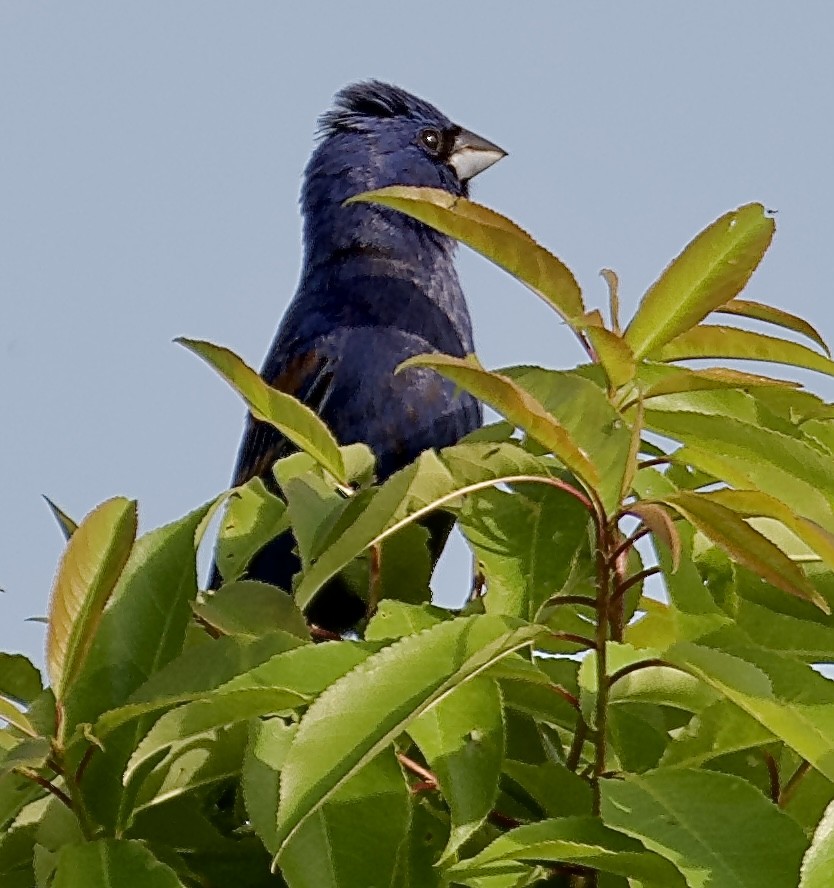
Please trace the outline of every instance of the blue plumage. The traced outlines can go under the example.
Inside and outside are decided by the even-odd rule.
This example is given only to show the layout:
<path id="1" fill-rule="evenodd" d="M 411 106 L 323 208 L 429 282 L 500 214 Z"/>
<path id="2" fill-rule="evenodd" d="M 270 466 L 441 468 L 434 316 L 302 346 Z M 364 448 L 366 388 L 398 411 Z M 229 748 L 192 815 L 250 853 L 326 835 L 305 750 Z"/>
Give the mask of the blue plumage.
<path id="1" fill-rule="evenodd" d="M 261 374 L 269 383 L 300 398 L 320 414 L 342 444 L 365 442 L 376 453 L 378 478 L 383 479 L 412 461 L 422 450 L 450 445 L 481 424 L 479 403 L 431 370 L 414 368 L 395 376 L 394 369 L 409 356 L 435 351 L 460 356 L 473 352 L 471 321 L 454 265 L 454 241 L 391 209 L 365 204 L 342 205 L 350 195 L 394 184 L 441 188 L 457 195 L 466 195 L 470 178 L 505 155 L 500 148 L 459 127 L 431 105 L 395 86 L 372 81 L 349 86 L 337 94 L 333 108 L 320 118 L 320 139 L 305 170 L 301 198 L 304 227 L 304 255 L 298 288 L 270 348 Z M 268 477 L 270 466 L 291 448 L 274 428 L 249 418 L 234 475 L 235 486 L 258 474 Z M 263 549 L 250 564 L 248 576 L 288 588 L 298 563 L 286 534 Z M 336 588 L 315 600 L 309 616 L 325 627 L 343 628 L 361 616 L 361 606 L 347 607 Z M 435 547 L 437 556 L 449 527 Z"/>

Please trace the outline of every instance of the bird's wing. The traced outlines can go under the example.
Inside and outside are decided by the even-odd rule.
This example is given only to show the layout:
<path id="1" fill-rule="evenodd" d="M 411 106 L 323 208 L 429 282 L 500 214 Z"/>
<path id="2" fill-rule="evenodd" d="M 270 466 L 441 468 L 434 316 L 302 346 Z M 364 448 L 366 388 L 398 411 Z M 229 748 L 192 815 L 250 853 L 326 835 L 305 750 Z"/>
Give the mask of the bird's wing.
<path id="1" fill-rule="evenodd" d="M 284 362 L 277 372 L 270 373 L 268 364 L 264 378 L 268 384 L 302 401 L 316 413 L 320 414 L 332 389 L 333 371 L 333 360 L 315 349 L 310 349 Z M 274 427 L 267 423 L 255 419 L 249 415 L 240 448 L 232 484 L 236 486 L 243 484 L 255 476 L 263 476 L 268 482 L 271 477 L 270 471 L 275 461 L 293 452 L 296 447 Z"/>

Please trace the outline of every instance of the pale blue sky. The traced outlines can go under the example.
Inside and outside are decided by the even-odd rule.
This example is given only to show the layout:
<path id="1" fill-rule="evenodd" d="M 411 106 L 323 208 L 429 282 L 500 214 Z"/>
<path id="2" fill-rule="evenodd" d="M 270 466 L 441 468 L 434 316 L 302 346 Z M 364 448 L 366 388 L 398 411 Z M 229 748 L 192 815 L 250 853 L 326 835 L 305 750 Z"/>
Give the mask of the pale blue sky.
<path id="1" fill-rule="evenodd" d="M 77 519 L 114 493 L 137 497 L 145 530 L 174 519 L 224 488 L 230 473 L 244 412 L 233 394 L 198 360 L 170 341 L 182 334 L 226 344 L 258 366 L 296 282 L 299 256 L 298 184 L 318 116 L 339 86 L 362 77 L 389 79 L 431 100 L 455 120 L 504 146 L 511 155 L 477 181 L 473 196 L 519 221 L 573 268 L 592 304 L 605 298 L 598 270 L 607 265 L 621 273 L 623 305 L 629 310 L 666 262 L 707 222 L 740 203 L 758 199 L 778 210 L 775 246 L 748 290 L 751 297 L 805 314 L 834 342 L 832 118 L 834 6 L 823 2 L 532 2 L 510 5 L 424 0 L 414 4 L 187 0 L 151 3 L 108 0 L 0 0 L 0 588 L 0 650 L 21 650 L 41 660 L 43 626 L 22 619 L 43 613 L 63 541 L 39 494 L 46 493 Z M 464 250 L 459 261 L 482 359 L 490 367 L 525 361 L 566 367 L 582 357 L 570 336 L 530 293 L 483 260 Z M 463 595 L 468 567 L 460 549 L 444 566 L 438 584 L 446 600 Z M 806 377 L 817 391 L 834 400 L 834 380 Z"/>

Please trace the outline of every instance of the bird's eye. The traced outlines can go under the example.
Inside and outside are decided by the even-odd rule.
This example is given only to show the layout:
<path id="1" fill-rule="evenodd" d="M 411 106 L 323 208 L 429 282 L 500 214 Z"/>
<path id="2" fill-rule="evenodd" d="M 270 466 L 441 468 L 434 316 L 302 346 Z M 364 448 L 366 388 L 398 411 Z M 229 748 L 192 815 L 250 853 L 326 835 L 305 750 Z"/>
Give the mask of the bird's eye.
<path id="1" fill-rule="evenodd" d="M 438 130 L 433 128 L 426 128 L 421 131 L 419 135 L 419 140 L 426 149 L 433 154 L 438 154 L 441 145 L 442 135 Z"/>

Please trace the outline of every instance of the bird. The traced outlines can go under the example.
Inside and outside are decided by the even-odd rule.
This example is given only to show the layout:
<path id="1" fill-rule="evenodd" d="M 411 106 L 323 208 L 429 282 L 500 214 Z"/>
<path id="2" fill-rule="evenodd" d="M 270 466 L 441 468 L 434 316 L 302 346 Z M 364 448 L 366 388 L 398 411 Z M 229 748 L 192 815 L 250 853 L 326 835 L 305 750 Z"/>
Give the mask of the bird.
<path id="1" fill-rule="evenodd" d="M 390 185 L 435 187 L 460 197 L 468 197 L 470 180 L 506 155 L 504 149 L 456 124 L 428 102 L 393 84 L 370 79 L 348 85 L 336 93 L 331 107 L 319 119 L 316 145 L 303 173 L 300 201 L 303 224 L 303 257 L 298 287 L 281 321 L 260 372 L 266 383 L 303 401 L 325 421 L 341 445 L 365 443 L 375 455 L 377 480 L 382 482 L 426 450 L 451 446 L 483 423 L 480 402 L 432 370 L 416 367 L 394 374 L 399 364 L 414 355 L 436 352 L 462 357 L 474 351 L 472 323 L 454 262 L 456 241 L 390 208 L 368 203 L 344 204 L 348 197 Z M 248 415 L 232 480 L 236 487 L 259 475 L 274 490 L 273 463 L 295 449 L 277 429 Z M 336 577 L 321 590 L 307 609 L 308 620 L 328 632 L 343 632 L 363 618 L 366 605 Z M 301 564 L 289 531 L 264 546 L 250 561 L 245 576 L 289 590 Z M 432 564 L 436 563 L 454 520 L 443 514 L 428 521 Z M 218 587 L 221 578 L 215 565 L 209 587 Z"/>

